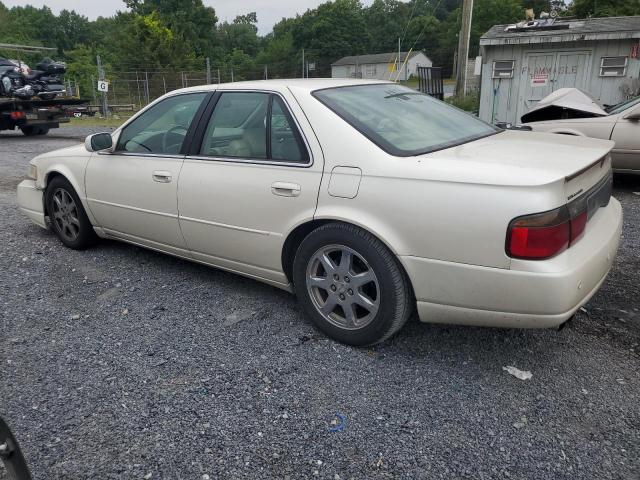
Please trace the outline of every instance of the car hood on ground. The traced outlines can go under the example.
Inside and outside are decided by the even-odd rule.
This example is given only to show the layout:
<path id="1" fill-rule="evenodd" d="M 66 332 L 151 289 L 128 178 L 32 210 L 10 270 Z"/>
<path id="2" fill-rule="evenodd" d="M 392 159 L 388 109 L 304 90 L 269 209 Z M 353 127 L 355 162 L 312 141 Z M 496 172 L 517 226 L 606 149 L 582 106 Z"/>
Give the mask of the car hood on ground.
<path id="1" fill-rule="evenodd" d="M 601 116 L 605 116 L 609 114 L 598 104 L 598 102 L 586 93 L 576 88 L 562 88 L 553 92 L 538 102 L 528 113 L 524 114 L 521 118 L 522 123 L 569 118 L 581 118 Z"/>
<path id="2" fill-rule="evenodd" d="M 443 180 L 483 184 L 523 186 L 545 185 L 573 175 L 607 155 L 615 143 L 607 140 L 524 131 L 506 130 L 500 133 L 458 146 L 417 157 L 428 161 L 421 162 L 429 166 L 429 176 L 435 180 Z"/>

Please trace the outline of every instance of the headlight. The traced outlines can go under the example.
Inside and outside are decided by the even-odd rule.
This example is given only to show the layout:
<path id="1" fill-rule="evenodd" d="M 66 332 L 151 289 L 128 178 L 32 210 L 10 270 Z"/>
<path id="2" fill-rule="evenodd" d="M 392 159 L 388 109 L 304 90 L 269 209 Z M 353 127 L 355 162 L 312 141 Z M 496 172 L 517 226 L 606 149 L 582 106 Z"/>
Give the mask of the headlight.
<path id="1" fill-rule="evenodd" d="M 36 165 L 32 164 L 29 164 L 27 175 L 28 178 L 37 181 L 37 169 Z"/>

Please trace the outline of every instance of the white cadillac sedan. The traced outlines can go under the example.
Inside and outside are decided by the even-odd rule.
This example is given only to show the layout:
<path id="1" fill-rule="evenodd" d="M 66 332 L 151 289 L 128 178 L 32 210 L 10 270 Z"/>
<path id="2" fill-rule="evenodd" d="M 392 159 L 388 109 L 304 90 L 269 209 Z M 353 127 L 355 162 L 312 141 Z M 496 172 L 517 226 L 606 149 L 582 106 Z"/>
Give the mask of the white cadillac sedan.
<path id="1" fill-rule="evenodd" d="M 385 340 L 398 331 L 416 309 L 421 321 L 504 327 L 553 327 L 561 325 L 598 290 L 611 266 L 621 234 L 621 206 L 611 195 L 611 141 L 527 132 L 502 131 L 440 101 L 393 83 L 335 79 L 260 81 L 196 87 L 173 92 L 152 103 L 115 132 L 89 136 L 84 144 L 40 155 L 30 163 L 29 178 L 18 186 L 18 201 L 22 210 L 38 225 L 51 228 L 67 247 L 83 250 L 101 238 L 117 239 L 241 274 L 295 293 L 306 316 L 327 335 L 351 345 L 368 345 Z"/>

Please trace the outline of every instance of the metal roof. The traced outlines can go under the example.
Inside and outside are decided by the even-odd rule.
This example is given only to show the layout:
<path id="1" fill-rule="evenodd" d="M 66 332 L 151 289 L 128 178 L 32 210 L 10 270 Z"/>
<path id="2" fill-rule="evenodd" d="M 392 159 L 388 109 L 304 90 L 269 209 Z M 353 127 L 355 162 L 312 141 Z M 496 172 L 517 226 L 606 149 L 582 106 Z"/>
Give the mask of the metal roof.
<path id="1" fill-rule="evenodd" d="M 371 54 L 354 56 L 347 56 L 340 59 L 333 63 L 332 66 L 348 65 L 377 64 L 383 64 L 395 63 L 398 56 L 398 52 L 390 52 L 388 53 Z M 404 62 L 407 56 L 408 52 L 400 52 L 400 62 Z M 419 51 L 412 51 L 409 59 L 423 52 Z"/>
<path id="2" fill-rule="evenodd" d="M 549 43 L 585 40 L 603 40 L 640 38 L 640 16 L 629 16 L 625 17 L 612 17 L 581 19 L 565 19 L 560 18 L 554 23 L 554 29 L 534 28 L 524 31 L 505 31 L 507 25 L 495 25 L 480 38 L 480 46 L 511 44 Z"/>

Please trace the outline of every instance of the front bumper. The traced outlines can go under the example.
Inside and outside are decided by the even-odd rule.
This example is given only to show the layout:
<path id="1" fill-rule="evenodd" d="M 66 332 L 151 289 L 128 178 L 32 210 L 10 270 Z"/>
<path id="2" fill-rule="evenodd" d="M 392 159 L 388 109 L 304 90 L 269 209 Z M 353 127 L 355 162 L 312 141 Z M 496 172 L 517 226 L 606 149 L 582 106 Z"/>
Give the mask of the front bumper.
<path id="1" fill-rule="evenodd" d="M 22 181 L 18 186 L 17 191 L 17 199 L 20 210 L 26 214 L 34 223 L 44 228 L 48 228 L 45 219 L 43 197 L 43 191 L 37 188 L 34 180 L 27 179 Z"/>
<path id="2" fill-rule="evenodd" d="M 558 326 L 569 318 L 597 292 L 610 269 L 618 248 L 622 225 L 622 209 L 618 201 L 611 197 L 610 203 L 595 214 L 588 224 L 584 236 L 575 245 L 556 257 L 543 261 L 512 260 L 510 269 L 491 268 L 406 256 L 400 257 L 413 284 L 420 320 L 427 322 L 522 328 L 542 328 Z"/>

